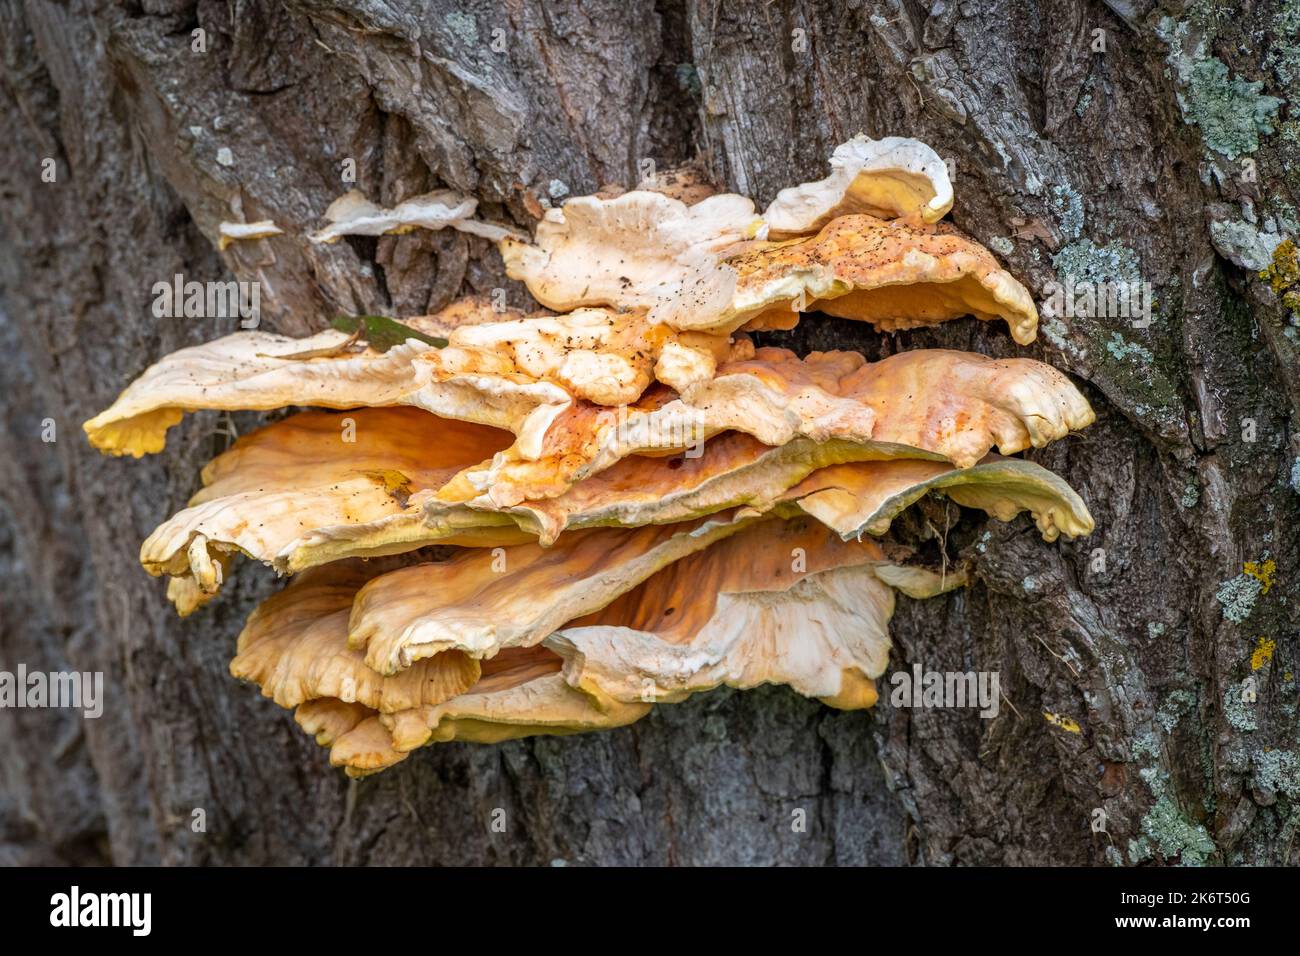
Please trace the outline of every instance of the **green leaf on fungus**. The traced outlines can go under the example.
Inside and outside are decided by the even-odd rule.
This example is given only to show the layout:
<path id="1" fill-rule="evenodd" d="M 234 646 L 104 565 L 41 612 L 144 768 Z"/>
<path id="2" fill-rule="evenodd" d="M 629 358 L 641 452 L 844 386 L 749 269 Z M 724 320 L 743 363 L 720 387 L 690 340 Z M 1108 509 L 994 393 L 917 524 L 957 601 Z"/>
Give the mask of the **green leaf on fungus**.
<path id="1" fill-rule="evenodd" d="M 354 333 L 360 328 L 361 334 L 375 351 L 383 352 L 410 339 L 415 339 L 426 344 L 439 348 L 447 347 L 447 339 L 427 335 L 396 320 L 381 316 L 363 315 L 361 316 L 339 316 L 332 321 L 331 326 L 337 330 Z"/>

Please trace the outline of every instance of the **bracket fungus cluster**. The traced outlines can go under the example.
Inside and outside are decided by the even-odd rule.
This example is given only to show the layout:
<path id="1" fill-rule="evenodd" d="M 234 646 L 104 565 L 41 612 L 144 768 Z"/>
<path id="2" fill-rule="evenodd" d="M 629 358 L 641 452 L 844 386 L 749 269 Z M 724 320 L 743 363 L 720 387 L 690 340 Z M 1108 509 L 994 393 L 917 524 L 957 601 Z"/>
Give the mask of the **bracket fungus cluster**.
<path id="1" fill-rule="evenodd" d="M 381 770 L 431 741 L 493 741 L 621 726 L 702 690 L 780 683 L 839 708 L 870 708 L 889 655 L 888 624 L 897 590 L 922 598 L 965 583 L 960 569 L 928 570 L 888 534 L 894 517 L 928 493 L 1006 520 L 1028 511 L 1046 540 L 1089 534 L 1093 522 L 1079 496 L 1059 477 L 1015 455 L 1089 425 L 1094 413 L 1066 376 L 1035 360 L 917 349 L 871 363 L 853 351 L 808 354 L 752 346 L 748 330 L 790 327 L 814 311 L 896 330 L 970 316 L 1005 321 L 1017 343 L 1033 341 L 1037 316 L 1030 294 L 979 245 L 940 220 L 953 203 L 945 165 L 921 142 L 859 137 L 835 150 L 827 179 L 786 189 L 761 213 L 745 197 L 651 185 L 619 195 L 578 197 L 546 212 L 532 239 L 475 219 L 472 199 L 433 193 L 386 211 L 351 193 L 332 207 L 317 241 L 418 228 L 459 228 L 497 241 L 509 275 L 523 281 L 544 309 L 524 314 L 468 298 L 436 315 L 405 319 L 397 342 L 333 329 L 299 341 L 260 331 L 241 332 L 162 358 L 85 426 L 92 445 L 109 454 L 139 456 L 161 450 L 168 430 L 188 411 L 300 409 L 239 439 L 202 470 L 202 490 L 144 541 L 140 559 L 184 615 L 214 597 L 241 554 L 294 579 L 253 612 L 239 638 L 231 671 L 285 708 L 354 776 Z"/>

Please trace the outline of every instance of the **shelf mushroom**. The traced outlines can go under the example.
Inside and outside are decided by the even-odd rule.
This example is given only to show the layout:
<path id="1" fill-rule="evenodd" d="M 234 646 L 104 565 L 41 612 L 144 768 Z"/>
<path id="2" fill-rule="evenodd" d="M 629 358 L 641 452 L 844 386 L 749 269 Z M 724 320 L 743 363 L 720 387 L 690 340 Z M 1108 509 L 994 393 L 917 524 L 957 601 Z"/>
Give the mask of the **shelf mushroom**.
<path id="1" fill-rule="evenodd" d="M 877 141 L 860 134 L 835 149 L 830 159 L 831 173 L 823 180 L 783 189 L 763 213 L 773 239 L 813 233 L 838 216 L 861 213 L 884 219 L 900 218 L 923 223 L 938 222 L 950 209 L 954 200 L 947 164 L 927 145 L 911 138 L 889 137 Z"/>
<path id="2" fill-rule="evenodd" d="M 244 331 L 161 358 L 84 428 L 93 447 L 135 458 L 162 450 L 168 432 L 188 411 L 301 409 L 242 437 L 203 469 L 201 490 L 145 540 L 140 559 L 148 572 L 169 577 L 168 594 L 183 615 L 212 600 L 242 554 L 294 579 L 250 615 L 230 669 L 285 709 L 352 776 L 385 770 L 426 744 L 452 740 L 484 742 L 618 727 L 712 687 L 779 683 L 838 708 L 871 707 L 890 652 L 888 625 L 897 591 L 921 600 L 967 583 L 964 567 L 930 568 L 889 536 L 895 518 L 928 494 L 1007 520 L 1027 511 L 1046 542 L 1087 535 L 1094 526 L 1083 499 L 1060 477 L 1014 454 L 1064 438 L 1094 421 L 1087 400 L 1065 376 L 1042 362 L 935 349 L 905 351 L 873 363 L 854 352 L 797 353 L 754 346 L 747 332 L 790 327 L 809 311 L 870 322 L 885 332 L 971 317 L 1004 320 L 1018 344 L 1033 341 L 1038 317 L 1029 293 L 981 246 L 940 221 L 953 202 L 945 164 L 916 140 L 856 138 L 836 149 L 827 178 L 783 190 L 760 216 L 751 200 L 663 176 L 625 194 L 579 197 L 547 212 L 532 239 L 475 219 L 475 200 L 445 190 L 383 208 L 353 192 L 332 205 L 315 240 L 455 227 L 497 242 L 509 274 L 525 282 L 543 310 L 503 310 L 473 297 L 413 320 L 355 317 L 307 339 Z"/>

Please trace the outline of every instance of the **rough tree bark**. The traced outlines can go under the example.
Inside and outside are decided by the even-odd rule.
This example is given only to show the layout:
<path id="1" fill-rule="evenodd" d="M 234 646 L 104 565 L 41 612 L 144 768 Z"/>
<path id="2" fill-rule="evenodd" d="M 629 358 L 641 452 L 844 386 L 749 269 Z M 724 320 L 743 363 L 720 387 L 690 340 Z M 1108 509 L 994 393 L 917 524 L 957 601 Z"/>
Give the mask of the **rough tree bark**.
<path id="1" fill-rule="evenodd" d="M 599 0 L 472 2 L 262 0 L 0 1 L 0 668 L 103 670 L 109 703 L 98 721 L 59 711 L 0 711 L 0 862 L 227 863 L 765 863 L 916 864 L 1295 863 L 1300 809 L 1300 733 L 1296 704 L 1300 367 L 1287 296 L 1286 246 L 1268 282 L 1254 274 L 1270 231 L 1295 231 L 1300 180 L 1296 0 L 1157 7 L 1146 0 L 850 0 Z M 173 277 L 260 279 L 265 326 L 305 334 L 341 311 L 412 315 L 496 286 L 525 303 L 487 243 L 452 231 L 315 246 L 302 239 L 341 190 L 340 163 L 355 159 L 358 188 L 387 203 L 442 184 L 476 194 L 489 218 L 530 225 L 543 200 L 636 181 L 645 158 L 661 168 L 696 159 L 716 181 L 765 203 L 780 186 L 822 176 L 832 146 L 857 132 L 918 136 L 955 163 L 956 224 L 993 248 L 1036 293 L 1066 274 L 1151 281 L 1157 314 L 1147 330 L 1119 318 L 1057 318 L 1024 353 L 988 324 L 969 321 L 891 337 L 845 321 L 812 319 L 783 340 L 803 349 L 847 346 L 877 356 L 903 347 L 944 346 L 1039 357 L 1076 375 L 1099 413 L 1097 425 L 1034 456 L 1078 487 L 1099 523 L 1091 539 L 1046 546 L 1024 518 L 1005 525 L 928 502 L 903 531 L 972 571 L 970 588 L 921 604 L 900 598 L 891 668 L 998 670 L 1005 699 L 994 721 L 964 710 L 833 712 L 783 689 L 709 694 L 612 733 L 486 746 L 440 745 L 373 779 L 349 783 L 281 711 L 226 674 L 241 619 L 276 583 L 248 564 L 215 605 L 182 622 L 134 560 L 140 540 L 195 489 L 200 465 L 229 442 L 230 423 L 200 414 L 176 430 L 165 454 L 141 462 L 100 458 L 78 427 L 161 354 L 232 330 L 233 321 L 155 320 L 148 310 L 152 283 Z M 290 236 L 214 251 L 220 220 L 273 218 Z M 507 833 L 488 829 L 495 807 L 507 810 Z M 1045 711 L 1078 722 L 1077 734 L 1047 721 Z M 206 810 L 207 833 L 191 831 L 193 809 Z M 807 832 L 792 832 L 793 810 L 806 811 Z"/>

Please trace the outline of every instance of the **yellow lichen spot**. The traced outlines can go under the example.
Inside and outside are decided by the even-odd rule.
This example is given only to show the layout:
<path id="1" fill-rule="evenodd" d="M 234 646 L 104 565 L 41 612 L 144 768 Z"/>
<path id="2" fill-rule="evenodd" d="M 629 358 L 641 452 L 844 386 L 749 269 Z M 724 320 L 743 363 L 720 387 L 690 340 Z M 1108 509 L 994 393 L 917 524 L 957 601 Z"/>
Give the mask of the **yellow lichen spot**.
<path id="1" fill-rule="evenodd" d="M 1272 558 L 1262 562 L 1246 562 L 1243 566 L 1243 573 L 1259 581 L 1262 586 L 1260 594 L 1265 596 L 1272 587 L 1277 564 Z"/>
<path id="2" fill-rule="evenodd" d="M 1297 255 L 1297 248 L 1292 239 L 1286 239 L 1275 248 L 1271 265 L 1258 273 L 1260 279 L 1269 283 L 1274 293 L 1278 294 L 1300 281 L 1300 259 Z"/>
<path id="3" fill-rule="evenodd" d="M 1251 670 L 1256 672 L 1272 660 L 1276 646 L 1275 641 L 1260 637 L 1251 658 Z"/>
<path id="4" fill-rule="evenodd" d="M 1048 723 L 1067 732 L 1076 734 L 1081 733 L 1081 727 L 1076 721 L 1069 717 L 1064 715 L 1051 712 L 1043 712 L 1044 717 Z"/>

